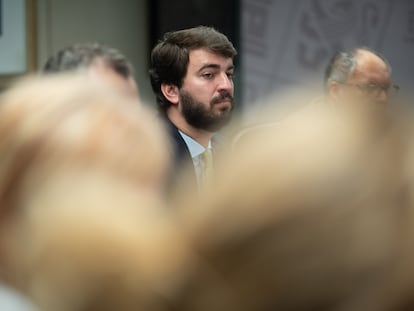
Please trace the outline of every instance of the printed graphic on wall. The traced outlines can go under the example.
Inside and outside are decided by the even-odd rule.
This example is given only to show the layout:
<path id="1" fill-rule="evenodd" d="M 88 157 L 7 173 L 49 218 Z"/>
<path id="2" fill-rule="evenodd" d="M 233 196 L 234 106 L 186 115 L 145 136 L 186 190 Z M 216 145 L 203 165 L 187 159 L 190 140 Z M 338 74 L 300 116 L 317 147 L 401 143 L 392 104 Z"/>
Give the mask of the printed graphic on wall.
<path id="1" fill-rule="evenodd" d="M 241 49 L 243 72 L 243 92 L 242 96 L 245 109 L 249 109 L 258 100 L 272 93 L 299 86 L 322 90 L 324 70 L 330 58 L 337 50 L 362 46 L 372 48 L 383 54 L 391 62 L 395 82 L 403 87 L 414 84 L 414 64 L 411 60 L 414 53 L 414 1 L 400 0 L 295 0 L 291 1 L 275 0 L 242 0 L 242 24 Z"/>

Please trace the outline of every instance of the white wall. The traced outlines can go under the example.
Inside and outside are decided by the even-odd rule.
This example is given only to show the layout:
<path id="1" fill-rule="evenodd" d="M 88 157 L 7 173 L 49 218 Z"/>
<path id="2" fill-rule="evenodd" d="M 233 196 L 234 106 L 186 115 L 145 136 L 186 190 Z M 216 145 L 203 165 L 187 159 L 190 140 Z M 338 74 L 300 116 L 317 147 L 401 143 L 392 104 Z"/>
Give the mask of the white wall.
<path id="1" fill-rule="evenodd" d="M 97 41 L 119 49 L 134 65 L 141 96 L 146 101 L 154 101 L 148 77 L 149 46 L 148 5 L 146 0 L 37 0 L 38 18 L 37 41 L 38 53 L 38 66 L 42 67 L 48 57 L 63 47 L 78 42 Z"/>

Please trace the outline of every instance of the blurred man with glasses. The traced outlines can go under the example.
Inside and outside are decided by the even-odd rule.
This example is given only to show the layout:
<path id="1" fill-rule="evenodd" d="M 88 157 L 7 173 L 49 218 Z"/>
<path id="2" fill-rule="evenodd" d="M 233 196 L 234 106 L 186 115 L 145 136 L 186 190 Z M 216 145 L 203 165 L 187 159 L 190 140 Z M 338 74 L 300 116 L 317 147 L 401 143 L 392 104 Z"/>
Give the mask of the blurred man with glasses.
<path id="1" fill-rule="evenodd" d="M 374 107 L 386 107 L 393 95 L 400 89 L 392 83 L 391 71 L 391 67 L 385 58 L 375 51 L 368 48 L 356 48 L 349 50 L 339 51 L 332 57 L 325 71 L 324 83 L 327 100 L 330 104 L 339 105 L 349 105 L 350 103 L 365 104 L 374 104 Z"/>

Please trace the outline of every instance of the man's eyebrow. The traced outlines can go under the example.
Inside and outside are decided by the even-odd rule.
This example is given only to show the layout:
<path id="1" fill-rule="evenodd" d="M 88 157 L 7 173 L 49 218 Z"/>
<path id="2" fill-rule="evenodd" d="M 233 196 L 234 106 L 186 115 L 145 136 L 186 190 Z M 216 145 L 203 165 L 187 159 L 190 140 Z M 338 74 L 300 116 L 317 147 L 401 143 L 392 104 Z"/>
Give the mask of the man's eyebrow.
<path id="1" fill-rule="evenodd" d="M 204 65 L 198 70 L 200 72 L 205 69 L 208 68 L 216 69 L 220 69 L 222 67 L 219 64 L 209 63 Z M 230 65 L 226 70 L 226 71 L 229 70 L 234 70 L 235 65 Z"/>
<path id="2" fill-rule="evenodd" d="M 209 64 L 204 64 L 198 71 L 200 72 L 205 69 L 208 68 L 216 69 L 220 69 L 220 65 L 212 63 L 207 63 Z"/>
<path id="3" fill-rule="evenodd" d="M 378 83 L 378 81 L 374 79 L 370 79 L 367 84 L 369 85 L 382 86 L 382 87 L 387 86 L 391 86 L 392 84 L 392 82 L 390 81 L 386 83 Z"/>

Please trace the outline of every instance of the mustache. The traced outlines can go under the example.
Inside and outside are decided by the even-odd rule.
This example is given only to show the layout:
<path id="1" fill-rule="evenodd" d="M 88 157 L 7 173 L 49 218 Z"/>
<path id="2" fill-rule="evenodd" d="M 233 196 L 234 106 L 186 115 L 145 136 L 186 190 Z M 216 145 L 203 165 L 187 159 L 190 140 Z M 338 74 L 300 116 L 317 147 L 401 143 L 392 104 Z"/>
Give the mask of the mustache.
<path id="1" fill-rule="evenodd" d="M 213 105 L 221 102 L 225 100 L 230 100 L 232 104 L 234 99 L 233 96 L 228 92 L 222 92 L 216 97 L 211 100 L 211 104 Z"/>

